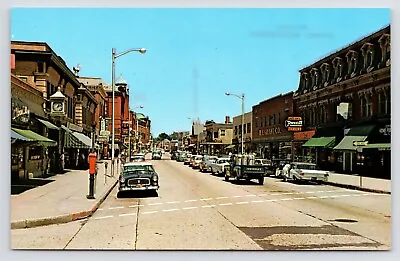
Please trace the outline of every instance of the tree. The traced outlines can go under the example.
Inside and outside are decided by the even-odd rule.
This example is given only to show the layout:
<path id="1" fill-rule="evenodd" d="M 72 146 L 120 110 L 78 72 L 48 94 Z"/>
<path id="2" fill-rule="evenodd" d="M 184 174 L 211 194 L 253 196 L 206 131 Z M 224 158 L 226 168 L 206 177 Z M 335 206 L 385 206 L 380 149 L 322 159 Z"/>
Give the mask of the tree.
<path id="1" fill-rule="evenodd" d="M 169 135 L 165 133 L 160 133 L 158 137 L 159 141 L 162 141 L 166 139 L 170 140 L 170 136 Z"/>

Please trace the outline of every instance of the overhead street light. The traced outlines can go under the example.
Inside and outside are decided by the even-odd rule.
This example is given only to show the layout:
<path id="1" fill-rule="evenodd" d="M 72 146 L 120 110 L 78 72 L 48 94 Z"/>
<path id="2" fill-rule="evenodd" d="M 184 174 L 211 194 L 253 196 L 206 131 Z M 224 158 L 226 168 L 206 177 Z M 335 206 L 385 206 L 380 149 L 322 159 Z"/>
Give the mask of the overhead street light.
<path id="1" fill-rule="evenodd" d="M 242 117 L 241 124 L 241 153 L 243 156 L 244 152 L 244 112 L 244 94 L 240 95 L 235 94 L 227 92 L 226 91 L 225 95 L 230 96 L 234 96 L 240 99 L 241 99 L 242 105 L 242 112 L 241 119 Z"/>
<path id="2" fill-rule="evenodd" d="M 111 175 L 114 176 L 114 167 L 115 155 L 114 157 L 115 151 L 115 60 L 121 56 L 131 52 L 138 52 L 142 54 L 145 54 L 147 50 L 144 48 L 135 48 L 127 50 L 118 54 L 116 54 L 116 48 L 112 48 L 112 146 L 111 151 L 112 149 L 111 156 Z"/>

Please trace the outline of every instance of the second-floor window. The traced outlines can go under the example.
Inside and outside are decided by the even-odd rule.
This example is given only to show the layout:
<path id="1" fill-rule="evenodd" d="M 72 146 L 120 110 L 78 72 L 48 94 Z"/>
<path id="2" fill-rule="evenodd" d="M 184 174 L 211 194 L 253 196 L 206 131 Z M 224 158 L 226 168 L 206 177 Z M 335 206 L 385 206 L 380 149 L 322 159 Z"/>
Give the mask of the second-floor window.
<path id="1" fill-rule="evenodd" d="M 237 130 L 238 132 L 238 126 L 235 126 L 234 131 L 234 135 L 237 135 L 238 134 Z"/>
<path id="2" fill-rule="evenodd" d="M 225 130 L 223 128 L 221 131 L 221 136 L 225 136 Z"/>
<path id="3" fill-rule="evenodd" d="M 67 96 L 67 117 L 71 119 L 73 119 L 74 113 L 73 115 L 74 108 L 73 103 L 73 99 L 71 97 Z"/>
<path id="4" fill-rule="evenodd" d="M 247 133 L 251 133 L 251 123 L 247 123 Z"/>
<path id="5" fill-rule="evenodd" d="M 360 101 L 361 105 L 361 117 L 368 117 L 372 115 L 372 100 L 370 96 L 366 95 L 367 96 L 362 97 Z"/>
<path id="6" fill-rule="evenodd" d="M 214 132 L 214 139 L 217 138 L 218 138 L 218 132 Z"/>

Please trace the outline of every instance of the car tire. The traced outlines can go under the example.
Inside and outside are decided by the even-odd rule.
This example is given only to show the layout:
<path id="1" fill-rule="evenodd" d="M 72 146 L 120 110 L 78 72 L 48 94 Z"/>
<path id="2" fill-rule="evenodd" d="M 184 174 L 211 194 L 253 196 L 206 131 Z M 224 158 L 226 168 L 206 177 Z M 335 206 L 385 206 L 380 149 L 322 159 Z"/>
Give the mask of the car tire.
<path id="1" fill-rule="evenodd" d="M 264 184 L 264 177 L 260 177 L 258 180 L 259 184 L 262 185 Z"/>
<path id="2" fill-rule="evenodd" d="M 224 180 L 228 182 L 229 180 L 229 176 L 225 175 L 224 178 Z"/>

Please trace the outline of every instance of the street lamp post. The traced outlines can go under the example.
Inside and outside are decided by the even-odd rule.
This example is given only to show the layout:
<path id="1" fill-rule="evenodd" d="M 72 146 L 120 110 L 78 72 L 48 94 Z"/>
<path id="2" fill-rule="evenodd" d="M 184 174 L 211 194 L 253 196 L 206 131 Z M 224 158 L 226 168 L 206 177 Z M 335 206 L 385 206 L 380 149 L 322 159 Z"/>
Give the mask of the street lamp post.
<path id="1" fill-rule="evenodd" d="M 242 107 L 241 124 L 241 153 L 243 156 L 244 152 L 244 112 L 244 94 L 240 95 L 240 96 L 236 94 L 231 94 L 233 93 L 226 92 L 225 95 L 230 96 L 234 96 L 240 98 L 242 102 Z"/>
<path id="2" fill-rule="evenodd" d="M 147 50 L 144 48 L 135 48 L 127 50 L 118 54 L 116 54 L 116 48 L 112 48 L 112 137 L 111 166 L 111 175 L 114 176 L 114 166 L 115 138 L 115 60 L 119 57 L 131 52 L 138 52 L 142 54 L 146 53 Z"/>

